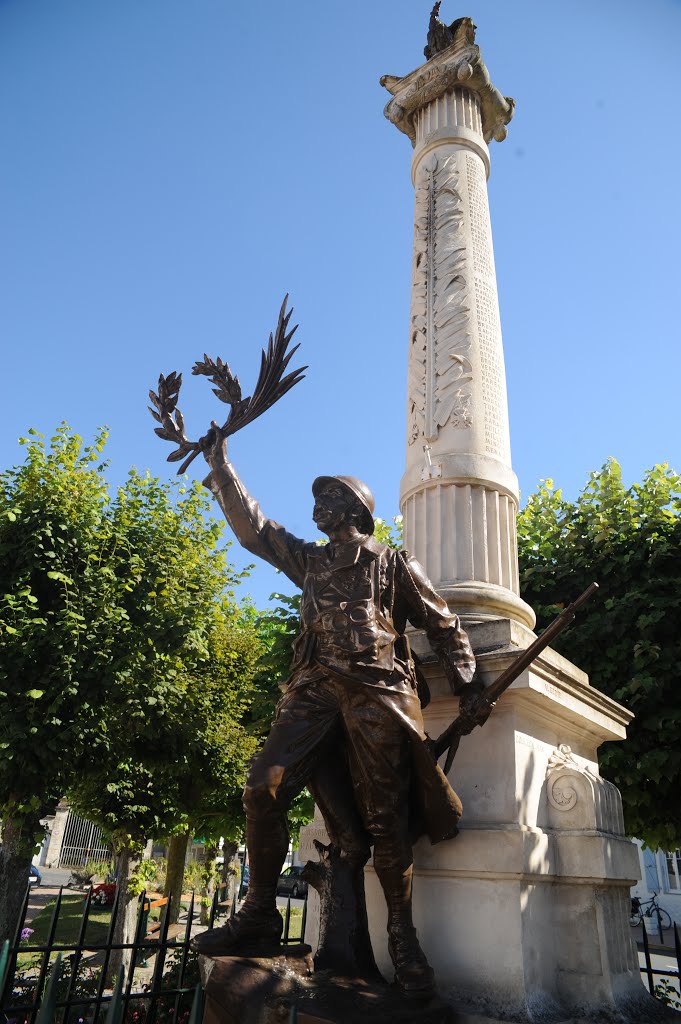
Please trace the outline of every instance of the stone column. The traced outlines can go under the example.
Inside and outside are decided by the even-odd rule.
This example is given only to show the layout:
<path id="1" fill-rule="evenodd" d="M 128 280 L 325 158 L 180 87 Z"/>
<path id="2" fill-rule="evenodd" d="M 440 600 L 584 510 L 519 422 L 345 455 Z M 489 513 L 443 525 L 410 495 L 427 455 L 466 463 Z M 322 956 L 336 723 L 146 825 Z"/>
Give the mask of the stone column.
<path id="1" fill-rule="evenodd" d="M 536 1022 L 577 1016 L 591 1020 L 618 1013 L 628 1022 L 651 1020 L 652 1003 L 643 991 L 628 922 L 629 890 L 638 873 L 637 850 L 624 834 L 619 792 L 598 773 L 598 746 L 625 738 L 630 712 L 593 688 L 582 671 L 548 648 L 499 699 L 486 725 L 463 738 L 449 776 L 464 805 L 458 838 L 433 846 L 423 837 L 414 848 L 414 912 L 421 943 L 435 971 L 440 993 L 457 1006 L 499 1018 Z M 433 582 L 455 611 L 463 614 L 477 659 L 479 679 L 488 687 L 533 639 L 534 614 L 519 597 L 515 524 L 518 491 L 511 465 L 504 367 L 486 185 L 489 168 L 488 142 L 503 139 L 515 105 L 493 88 L 467 17 L 447 27 L 438 21 L 438 3 L 431 17 L 427 63 L 403 78 L 386 76 L 381 81 L 393 95 L 385 114 L 413 143 L 412 173 L 416 191 L 409 359 L 406 471 L 400 487 L 406 546 L 424 563 Z M 416 630 L 410 638 L 428 679 L 432 699 L 424 714 L 426 732 L 435 738 L 457 716 L 458 704 L 423 633 Z M 387 911 L 372 866 L 366 870 L 367 903 L 374 953 L 387 979 L 392 974 L 385 936 Z"/>
<path id="2" fill-rule="evenodd" d="M 415 208 L 408 369 L 406 470 L 402 480 L 400 502 L 404 520 L 404 542 L 426 568 L 437 589 L 456 611 L 472 618 L 510 617 L 532 628 L 535 620 L 531 608 L 519 598 L 516 531 L 518 488 L 511 461 L 505 375 L 486 180 L 490 169 L 488 141 L 505 138 L 515 104 L 493 88 L 475 40 L 471 19 L 460 19 L 453 43 L 403 79 L 385 75 L 380 81 L 393 94 L 384 114 L 409 137 L 413 145 L 412 178 L 415 188 Z"/>

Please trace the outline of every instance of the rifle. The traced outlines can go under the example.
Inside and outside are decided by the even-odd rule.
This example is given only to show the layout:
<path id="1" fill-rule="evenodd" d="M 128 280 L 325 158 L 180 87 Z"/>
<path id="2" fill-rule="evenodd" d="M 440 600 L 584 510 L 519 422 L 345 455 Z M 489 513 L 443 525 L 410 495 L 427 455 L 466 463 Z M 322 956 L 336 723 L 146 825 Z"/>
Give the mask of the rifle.
<path id="1" fill-rule="evenodd" d="M 568 624 L 572 622 L 581 606 L 599 589 L 598 583 L 593 582 L 577 599 L 567 606 L 527 649 L 521 653 L 507 669 L 466 708 L 435 741 L 431 741 L 430 746 L 436 760 L 448 749 L 444 770 L 445 775 L 449 772 L 462 736 L 471 732 L 475 727 L 484 723 L 497 700 L 520 675 Z"/>

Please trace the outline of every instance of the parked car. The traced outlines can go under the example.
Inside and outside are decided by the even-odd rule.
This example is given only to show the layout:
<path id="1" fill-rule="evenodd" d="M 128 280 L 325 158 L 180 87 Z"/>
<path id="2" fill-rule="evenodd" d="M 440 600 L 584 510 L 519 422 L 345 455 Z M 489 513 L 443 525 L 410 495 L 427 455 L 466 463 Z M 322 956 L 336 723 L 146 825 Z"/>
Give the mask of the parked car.
<path id="1" fill-rule="evenodd" d="M 304 865 L 292 865 L 285 870 L 279 877 L 277 888 L 277 895 L 289 895 L 293 898 L 303 897 L 307 896 L 308 884 L 301 876 Z"/>
<path id="2" fill-rule="evenodd" d="M 42 876 L 39 870 L 35 865 L 31 865 L 30 869 L 29 878 L 28 882 L 29 886 L 39 886 L 42 881 Z"/>

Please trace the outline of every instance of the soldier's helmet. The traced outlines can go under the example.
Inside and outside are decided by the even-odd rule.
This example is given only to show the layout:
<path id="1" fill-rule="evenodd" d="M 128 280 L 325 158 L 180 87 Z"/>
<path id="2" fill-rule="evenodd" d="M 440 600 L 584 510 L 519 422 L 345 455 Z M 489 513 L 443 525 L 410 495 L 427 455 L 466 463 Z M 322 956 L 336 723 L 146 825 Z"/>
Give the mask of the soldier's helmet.
<path id="1" fill-rule="evenodd" d="M 374 496 L 368 486 L 358 479 L 351 476 L 337 475 L 335 476 L 319 476 L 312 483 L 312 494 L 316 498 L 326 485 L 332 482 L 338 482 L 351 492 L 353 496 L 357 498 L 365 510 L 365 514 L 358 528 L 365 534 L 374 534 L 374 521 L 373 514 L 375 506 Z"/>

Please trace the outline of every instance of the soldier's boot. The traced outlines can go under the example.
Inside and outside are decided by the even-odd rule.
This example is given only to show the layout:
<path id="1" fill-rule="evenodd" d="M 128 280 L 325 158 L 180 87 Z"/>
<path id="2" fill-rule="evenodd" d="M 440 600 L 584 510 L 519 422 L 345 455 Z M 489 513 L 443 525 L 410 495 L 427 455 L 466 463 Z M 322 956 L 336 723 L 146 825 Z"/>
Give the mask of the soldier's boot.
<path id="1" fill-rule="evenodd" d="M 429 997 L 435 993 L 434 974 L 419 943 L 412 919 L 412 866 L 407 871 L 399 873 L 395 871 L 390 872 L 390 878 L 381 878 L 388 908 L 388 948 L 395 970 L 395 985 L 403 994 L 421 997 Z"/>
<path id="2" fill-rule="evenodd" d="M 284 922 L 276 904 L 276 892 L 279 875 L 288 847 L 288 834 L 284 815 L 283 822 L 269 815 L 263 820 L 247 818 L 247 832 L 250 860 L 250 874 L 248 891 L 240 911 L 223 926 L 208 930 L 197 935 L 191 940 L 191 948 L 201 954 L 209 956 L 234 955 L 257 956 L 269 956 L 278 950 Z"/>
<path id="3" fill-rule="evenodd" d="M 278 951 L 283 925 L 283 919 L 277 908 L 264 905 L 257 898 L 250 901 L 246 900 L 239 912 L 224 925 L 201 933 L 193 938 L 190 945 L 192 950 L 207 956 L 242 955 L 247 956 L 268 956 Z"/>

